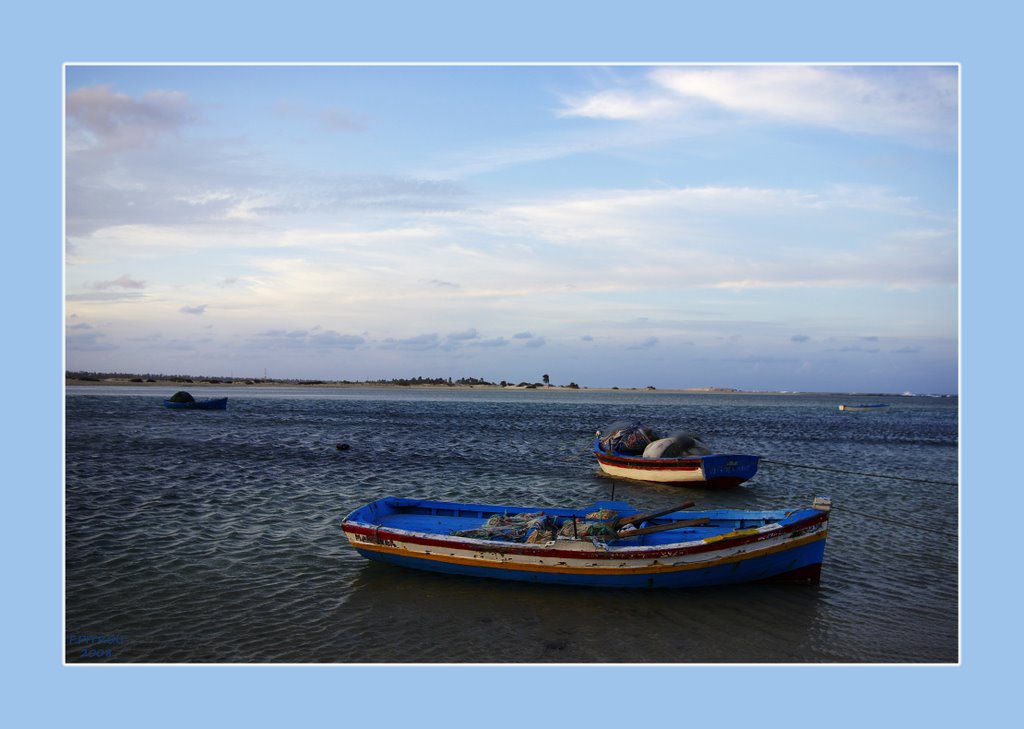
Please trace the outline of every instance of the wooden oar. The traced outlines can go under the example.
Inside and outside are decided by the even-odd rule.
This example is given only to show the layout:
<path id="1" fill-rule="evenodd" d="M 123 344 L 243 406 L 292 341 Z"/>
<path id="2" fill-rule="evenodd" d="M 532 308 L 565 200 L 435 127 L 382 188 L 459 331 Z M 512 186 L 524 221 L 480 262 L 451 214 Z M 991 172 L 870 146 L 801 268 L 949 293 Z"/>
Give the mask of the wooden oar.
<path id="1" fill-rule="evenodd" d="M 619 519 L 613 525 L 616 531 L 627 525 L 639 523 L 671 513 L 689 508 L 696 504 L 692 500 L 670 507 Z"/>
<path id="2" fill-rule="evenodd" d="M 615 538 L 625 538 L 686 527 L 706 524 L 710 522 L 710 518 L 705 517 L 695 519 L 675 521 L 632 530 L 618 532 Z"/>

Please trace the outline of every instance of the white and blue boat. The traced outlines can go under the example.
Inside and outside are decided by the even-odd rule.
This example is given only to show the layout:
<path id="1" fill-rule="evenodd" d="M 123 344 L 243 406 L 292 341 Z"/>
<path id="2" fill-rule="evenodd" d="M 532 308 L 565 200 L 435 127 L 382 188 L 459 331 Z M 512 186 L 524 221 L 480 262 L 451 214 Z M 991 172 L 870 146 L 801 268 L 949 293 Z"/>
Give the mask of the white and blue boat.
<path id="1" fill-rule="evenodd" d="M 632 454 L 625 454 L 604 448 L 599 438 L 594 438 L 593 451 L 602 472 L 612 477 L 674 484 L 707 489 L 721 489 L 732 488 L 749 480 L 757 473 L 760 456 L 741 454 L 716 454 L 661 458 Z"/>
<path id="2" fill-rule="evenodd" d="M 767 581 L 819 583 L 832 501 L 818 497 L 810 507 L 791 510 L 755 511 L 730 510 L 684 511 L 692 502 L 644 514 L 620 501 L 601 501 L 582 509 L 517 507 L 386 497 L 356 509 L 343 520 L 342 528 L 351 545 L 365 558 L 404 567 L 468 576 L 541 583 L 626 588 L 679 588 Z"/>
<path id="3" fill-rule="evenodd" d="M 638 423 L 620 422 L 596 433 L 592 449 L 602 472 L 611 477 L 675 484 L 708 489 L 732 488 L 754 477 L 758 469 L 760 456 L 744 454 L 717 453 L 708 448 L 695 434 L 679 432 L 662 439 L 651 429 Z"/>

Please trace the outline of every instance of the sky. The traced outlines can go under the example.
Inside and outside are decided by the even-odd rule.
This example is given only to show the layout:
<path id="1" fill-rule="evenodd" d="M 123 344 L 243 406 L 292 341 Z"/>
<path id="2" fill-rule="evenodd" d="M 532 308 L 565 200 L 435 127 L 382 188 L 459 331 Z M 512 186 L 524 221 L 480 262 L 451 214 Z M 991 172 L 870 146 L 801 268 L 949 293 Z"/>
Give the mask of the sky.
<path id="1" fill-rule="evenodd" d="M 954 65 L 780 65 L 68 65 L 65 69 L 65 364 L 66 370 L 291 379 L 370 380 L 424 376 L 576 384 L 582 387 L 730 388 L 777 391 L 957 393 L 958 381 L 958 68 Z"/>

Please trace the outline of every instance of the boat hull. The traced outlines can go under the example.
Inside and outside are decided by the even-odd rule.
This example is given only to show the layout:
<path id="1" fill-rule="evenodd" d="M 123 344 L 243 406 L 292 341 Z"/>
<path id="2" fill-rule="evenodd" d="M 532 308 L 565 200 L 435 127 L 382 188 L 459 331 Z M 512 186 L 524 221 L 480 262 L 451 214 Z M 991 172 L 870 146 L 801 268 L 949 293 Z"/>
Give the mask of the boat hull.
<path id="1" fill-rule="evenodd" d="M 828 512 L 810 508 L 775 514 L 779 520 L 750 528 L 719 528 L 711 533 L 698 527 L 678 529 L 682 541 L 645 544 L 640 536 L 608 543 L 591 540 L 552 540 L 539 545 L 465 538 L 442 533 L 411 530 L 388 526 L 388 518 L 366 521 L 369 505 L 351 514 L 341 525 L 352 546 L 367 559 L 409 568 L 459 575 L 538 583 L 617 588 L 683 588 L 768 581 L 814 583 L 819 581 L 827 534 Z M 706 516 L 720 523 L 744 525 L 744 515 L 764 521 L 766 512 L 678 512 L 663 519 Z M 414 503 L 448 514 L 472 506 L 390 499 L 394 502 Z M 449 524 L 452 517 L 437 517 L 436 525 Z M 595 506 L 621 506 L 616 502 L 601 502 Z M 514 507 L 483 507 L 510 512 Z M 554 515 L 559 510 L 543 510 Z"/>
<path id="2" fill-rule="evenodd" d="M 168 400 L 163 401 L 164 407 L 171 409 L 210 410 L 226 410 L 227 406 L 227 397 L 222 398 L 213 398 L 188 402 L 176 402 Z"/>
<path id="3" fill-rule="evenodd" d="M 732 488 L 752 478 L 756 473 L 759 462 L 759 456 L 732 454 L 720 454 L 674 458 L 645 458 L 641 456 L 626 456 L 608 453 L 600 448 L 599 440 L 595 440 L 593 448 L 602 472 L 613 477 L 665 483 L 682 484 L 713 489 Z"/>
<path id="4" fill-rule="evenodd" d="M 879 410 L 887 408 L 889 404 L 849 405 L 842 404 L 837 408 L 841 411 L 848 412 L 859 412 Z"/>

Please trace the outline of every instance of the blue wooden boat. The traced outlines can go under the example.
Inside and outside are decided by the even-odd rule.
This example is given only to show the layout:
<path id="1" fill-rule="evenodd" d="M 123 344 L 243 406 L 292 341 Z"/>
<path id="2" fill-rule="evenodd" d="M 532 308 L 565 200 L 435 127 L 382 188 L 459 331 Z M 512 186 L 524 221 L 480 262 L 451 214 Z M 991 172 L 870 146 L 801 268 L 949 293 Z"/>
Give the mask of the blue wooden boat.
<path id="1" fill-rule="evenodd" d="M 811 507 L 793 510 L 757 511 L 728 510 L 684 511 L 692 502 L 644 514 L 620 501 L 601 501 L 583 509 L 518 507 L 385 497 L 354 510 L 341 523 L 350 544 L 365 558 L 395 565 L 451 574 L 541 583 L 628 588 L 677 588 L 765 581 L 815 583 L 819 582 L 832 501 L 817 497 Z"/>
<path id="2" fill-rule="evenodd" d="M 183 402 L 166 399 L 163 402 L 164 407 L 174 409 L 218 410 L 226 410 L 228 397 L 221 398 L 211 398 L 188 401 Z"/>

